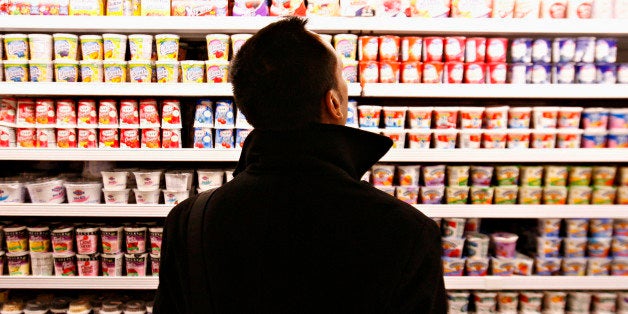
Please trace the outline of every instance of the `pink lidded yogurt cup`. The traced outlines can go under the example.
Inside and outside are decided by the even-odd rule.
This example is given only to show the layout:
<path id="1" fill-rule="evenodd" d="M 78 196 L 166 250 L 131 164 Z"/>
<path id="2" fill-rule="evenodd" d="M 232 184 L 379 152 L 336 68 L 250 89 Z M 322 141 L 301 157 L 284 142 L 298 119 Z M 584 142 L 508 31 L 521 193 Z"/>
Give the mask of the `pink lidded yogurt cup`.
<path id="1" fill-rule="evenodd" d="M 445 187 L 441 185 L 442 186 L 420 186 L 420 196 L 422 204 L 441 204 L 444 196 L 445 191 Z"/>
<path id="2" fill-rule="evenodd" d="M 382 110 L 382 106 L 358 106 L 359 122 L 359 126 L 362 128 L 376 128 L 379 126 L 380 116 Z"/>
<path id="3" fill-rule="evenodd" d="M 408 107 L 408 113 L 410 128 L 415 129 L 429 129 L 431 126 L 433 107 Z"/>
<path id="4" fill-rule="evenodd" d="M 609 117 L 609 108 L 585 108 L 582 113 L 582 125 L 584 129 L 600 129 L 604 130 L 607 128 Z"/>
<path id="5" fill-rule="evenodd" d="M 559 107 L 558 114 L 558 128 L 562 129 L 569 128 L 573 128 L 578 129 L 580 125 L 581 115 L 584 107 Z"/>
<path id="6" fill-rule="evenodd" d="M 532 110 L 533 123 L 535 129 L 552 129 L 556 128 L 557 124 L 558 113 L 559 107 L 533 107 Z"/>
<path id="7" fill-rule="evenodd" d="M 100 256 L 99 252 L 94 254 L 85 255 L 79 254 L 76 255 L 77 262 L 78 276 L 98 276 L 100 271 Z"/>
<path id="8" fill-rule="evenodd" d="M 102 250 L 102 254 L 110 254 L 115 253 L 122 252 L 123 246 L 123 227 L 101 227 L 100 229 Z"/>
<path id="9" fill-rule="evenodd" d="M 485 109 L 484 107 L 460 107 L 459 111 L 460 123 L 460 129 L 482 129 L 482 123 L 484 115 Z"/>
<path id="10" fill-rule="evenodd" d="M 594 129 L 585 129 L 582 138 L 582 148 L 605 148 L 607 145 L 607 141 L 608 133 L 606 130 Z"/>
<path id="11" fill-rule="evenodd" d="M 556 147 L 556 141 L 557 133 L 556 129 L 536 129 L 532 131 L 530 147 L 533 148 L 550 149 Z"/>
<path id="12" fill-rule="evenodd" d="M 499 106 L 497 107 L 487 107 L 485 110 L 485 129 L 506 129 L 508 126 L 508 116 L 509 106 Z"/>
<path id="13" fill-rule="evenodd" d="M 428 129 L 419 129 L 415 130 L 408 130 L 407 133 L 408 148 L 413 149 L 429 149 L 430 147 L 432 134 L 432 130 Z"/>
<path id="14" fill-rule="evenodd" d="M 613 130 L 616 129 L 628 129 L 628 108 L 615 108 L 610 110 L 609 129 Z"/>
<path id="15" fill-rule="evenodd" d="M 406 132 L 404 130 L 384 129 L 383 129 L 381 133 L 385 136 L 389 137 L 393 142 L 392 150 L 393 149 L 404 149 L 405 147 Z"/>
<path id="16" fill-rule="evenodd" d="M 529 148 L 531 131 L 530 129 L 507 129 L 507 148 L 516 149 L 525 148 Z"/>
<path id="17" fill-rule="evenodd" d="M 420 171 L 421 166 L 415 165 L 411 165 L 409 166 L 397 166 L 398 173 L 399 179 L 399 186 L 418 186 L 419 183 Z"/>
<path id="18" fill-rule="evenodd" d="M 513 129 L 517 128 L 521 128 L 526 129 L 530 127 L 531 114 L 532 108 L 530 107 L 513 107 L 508 110 L 508 127 Z"/>
<path id="19" fill-rule="evenodd" d="M 455 129 L 435 129 L 434 132 L 434 147 L 437 149 L 456 149 L 456 144 L 457 136 L 459 131 Z"/>
<path id="20" fill-rule="evenodd" d="M 434 107 L 433 110 L 434 110 L 433 114 L 434 124 L 436 129 L 455 129 L 457 125 L 457 122 L 459 107 Z"/>
<path id="21" fill-rule="evenodd" d="M 387 106 L 383 107 L 384 117 L 384 124 L 386 128 L 404 128 L 405 124 L 406 114 L 408 107 L 393 107 Z"/>
<path id="22" fill-rule="evenodd" d="M 484 130 L 482 137 L 482 144 L 484 148 L 491 149 L 502 149 L 506 148 L 507 138 L 507 130 L 494 129 L 492 130 Z"/>
<path id="23" fill-rule="evenodd" d="M 395 167 L 396 166 L 392 165 L 377 164 L 372 167 L 372 175 L 373 185 L 380 186 L 392 186 L 394 175 Z"/>
<path id="24" fill-rule="evenodd" d="M 123 267 L 122 267 L 124 255 L 123 253 L 115 253 L 111 254 L 101 254 L 101 264 L 102 272 L 103 276 L 110 277 L 117 277 L 122 276 L 122 271 Z"/>
<path id="25" fill-rule="evenodd" d="M 578 129 L 558 129 L 557 132 L 557 141 L 556 148 L 581 148 L 581 138 L 584 130 Z"/>
<path id="26" fill-rule="evenodd" d="M 459 148 L 468 149 L 479 149 L 481 145 L 482 134 L 482 130 L 476 129 L 463 129 L 459 131 Z"/>
<path id="27" fill-rule="evenodd" d="M 518 235 L 511 233 L 501 232 L 491 234 L 491 237 L 494 244 L 495 252 L 495 256 L 499 257 L 510 258 L 514 258 L 516 253 L 516 243 L 518 239 Z"/>
<path id="28" fill-rule="evenodd" d="M 128 277 L 141 277 L 146 276 L 147 272 L 148 258 L 148 253 L 139 253 L 137 254 L 125 254 L 126 272 Z"/>

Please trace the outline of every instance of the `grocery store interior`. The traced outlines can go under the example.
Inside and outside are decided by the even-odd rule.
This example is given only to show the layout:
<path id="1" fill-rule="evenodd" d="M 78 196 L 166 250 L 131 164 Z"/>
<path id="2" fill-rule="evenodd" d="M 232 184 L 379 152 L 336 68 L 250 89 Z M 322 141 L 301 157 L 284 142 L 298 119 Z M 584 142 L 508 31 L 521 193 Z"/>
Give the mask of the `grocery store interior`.
<path id="1" fill-rule="evenodd" d="M 628 4 L 627 0 L 410 0 L 214 1 L 204 0 L 0 0 L 0 313 L 151 313 L 158 277 L 164 219 L 172 207 L 190 196 L 231 181 L 245 139 L 252 129 L 233 101 L 228 75 L 230 61 L 244 42 L 260 29 L 285 15 L 307 16 L 309 28 L 332 45 L 343 60 L 343 77 L 349 86 L 348 126 L 391 137 L 394 147 L 361 178 L 381 190 L 411 205 L 438 223 L 442 231 L 443 265 L 450 313 L 628 313 Z"/>

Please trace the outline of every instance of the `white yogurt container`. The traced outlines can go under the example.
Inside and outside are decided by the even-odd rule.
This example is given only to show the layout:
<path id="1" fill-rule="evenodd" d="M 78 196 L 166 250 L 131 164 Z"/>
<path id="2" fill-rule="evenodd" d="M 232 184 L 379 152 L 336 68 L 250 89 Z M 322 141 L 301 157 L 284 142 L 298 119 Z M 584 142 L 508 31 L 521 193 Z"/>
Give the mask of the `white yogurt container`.
<path id="1" fill-rule="evenodd" d="M 15 181 L 0 181 L 0 203 L 23 203 L 25 195 L 25 188 L 21 182 Z"/>
<path id="2" fill-rule="evenodd" d="M 165 204 L 170 205 L 176 205 L 180 203 L 184 200 L 190 197 L 190 190 L 182 191 L 177 191 L 163 190 L 164 200 Z"/>
<path id="3" fill-rule="evenodd" d="M 161 170 L 157 170 L 153 171 L 147 170 L 149 171 L 137 171 L 133 172 L 135 176 L 137 187 L 138 190 L 145 191 L 150 191 L 154 190 L 159 189 L 162 172 Z"/>
<path id="4" fill-rule="evenodd" d="M 189 190 L 192 188 L 193 178 L 193 171 L 172 171 L 165 173 L 165 181 L 167 190 L 171 190 L 180 191 Z"/>
<path id="5" fill-rule="evenodd" d="M 52 35 L 46 34 L 28 34 L 29 41 L 30 55 L 30 60 L 35 61 L 52 61 L 53 51 Z"/>
<path id="6" fill-rule="evenodd" d="M 130 189 L 118 190 L 114 190 L 102 189 L 104 195 L 104 199 L 106 204 L 127 204 L 128 202 Z"/>
<path id="7" fill-rule="evenodd" d="M 150 191 L 141 191 L 137 189 L 133 189 L 137 205 L 138 204 L 158 204 L 159 201 L 160 191 L 159 189 Z"/>
<path id="8" fill-rule="evenodd" d="M 40 203 L 59 204 L 64 202 L 66 193 L 65 189 L 63 185 L 64 181 L 56 178 L 49 178 L 45 179 L 42 179 L 32 183 L 25 184 L 26 188 L 27 188 L 32 202 L 35 203 Z"/>
<path id="9" fill-rule="evenodd" d="M 214 187 L 218 187 L 222 185 L 224 180 L 225 172 L 226 171 L 218 169 L 212 170 L 202 170 L 197 170 L 198 179 L 198 183 L 199 189 L 203 190 L 207 190 Z"/>
<path id="10" fill-rule="evenodd" d="M 98 182 L 68 182 L 64 184 L 66 189 L 68 197 L 68 203 L 98 204 L 100 203 L 101 199 L 101 194 L 102 184 Z"/>
<path id="11" fill-rule="evenodd" d="M 117 171 L 101 171 L 104 189 L 111 190 L 122 190 L 126 189 L 127 183 L 128 171 Z"/>

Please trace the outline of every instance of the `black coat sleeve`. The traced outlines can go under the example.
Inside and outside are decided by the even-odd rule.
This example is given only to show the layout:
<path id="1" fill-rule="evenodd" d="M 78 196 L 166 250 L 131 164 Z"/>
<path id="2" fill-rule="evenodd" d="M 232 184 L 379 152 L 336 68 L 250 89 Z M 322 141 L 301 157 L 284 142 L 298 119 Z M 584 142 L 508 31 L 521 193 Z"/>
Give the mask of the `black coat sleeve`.
<path id="1" fill-rule="evenodd" d="M 417 235 L 417 238 L 404 272 L 404 278 L 394 294 L 393 305 L 396 313 L 447 313 L 447 299 L 443 275 L 441 255 L 442 251 L 440 233 L 436 225 L 433 221 L 428 221 L 422 229 Z"/>
<path id="2" fill-rule="evenodd" d="M 164 227 L 162 242 L 160 263 L 159 284 L 155 298 L 153 314 L 186 314 L 186 293 L 189 289 L 189 284 L 187 280 L 186 267 L 187 254 L 184 249 L 187 229 L 187 222 L 191 203 L 188 199 L 173 208 L 168 215 Z"/>

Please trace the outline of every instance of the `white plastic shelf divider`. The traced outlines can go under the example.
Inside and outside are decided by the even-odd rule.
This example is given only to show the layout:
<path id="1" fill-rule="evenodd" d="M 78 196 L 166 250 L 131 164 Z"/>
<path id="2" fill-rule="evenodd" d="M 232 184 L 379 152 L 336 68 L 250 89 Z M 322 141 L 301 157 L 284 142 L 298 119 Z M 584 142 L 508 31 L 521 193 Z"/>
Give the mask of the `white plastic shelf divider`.
<path id="1" fill-rule="evenodd" d="M 488 218 L 603 218 L 628 219 L 628 205 L 427 205 L 419 204 L 414 207 L 429 217 Z M 39 204 L 26 203 L 22 204 L 0 204 L 0 216 L 37 217 L 50 216 L 61 217 L 166 217 L 173 206 L 161 204 L 157 205 L 119 204 Z"/>
<path id="2" fill-rule="evenodd" d="M 588 276 L 577 277 L 559 276 L 512 276 L 506 277 L 489 276 L 485 277 L 445 277 L 445 285 L 447 290 L 624 290 L 628 289 L 628 278 L 613 276 L 598 277 Z M 0 288 L 5 289 L 60 289 L 121 289 L 154 290 L 158 285 L 158 277 L 58 277 L 54 276 L 46 277 L 35 276 L 21 277 L 1 276 L 0 281 Z"/>
<path id="3" fill-rule="evenodd" d="M 158 277 L 85 277 L 37 276 L 20 277 L 14 276 L 6 276 L 0 276 L 0 288 L 5 289 L 102 289 L 147 290 L 152 290 L 157 289 L 159 280 Z"/>
<path id="4" fill-rule="evenodd" d="M 536 163 L 553 162 L 596 162 L 600 163 L 623 162 L 628 162 L 628 149 L 616 149 L 605 148 L 601 149 L 451 149 L 396 149 L 390 150 L 379 162 L 411 162 L 415 163 L 438 162 L 532 162 Z M 176 161 L 237 162 L 242 150 L 194 149 L 189 148 L 177 149 L 77 149 L 38 148 L 0 148 L 0 160 L 37 160 L 82 161 Z"/>
<path id="5" fill-rule="evenodd" d="M 543 84 L 410 84 L 400 83 L 396 84 L 374 83 L 368 83 L 363 86 L 362 97 L 397 97 L 420 98 L 469 98 L 530 99 L 628 99 L 628 84 Z"/>
<path id="6" fill-rule="evenodd" d="M 309 17 L 309 29 L 323 33 L 342 33 L 346 32 L 359 33 L 447 35 L 453 34 L 507 36 L 523 35 L 527 36 L 542 35 L 560 36 L 575 35 L 600 36 L 626 36 L 625 26 L 626 20 L 616 19 L 564 20 L 538 19 L 488 19 L 484 18 L 464 19 L 437 19 L 411 18 L 407 19 L 368 17 Z M 0 30 L 7 32 L 54 32 L 99 33 L 115 32 L 124 33 L 174 33 L 190 37 L 202 37 L 210 33 L 253 33 L 279 18 L 273 17 L 136 17 L 48 16 L 43 17 L 20 16 L 5 16 L 0 21 Z M 575 22 L 579 27 L 573 27 Z"/>
<path id="7" fill-rule="evenodd" d="M 232 85 L 229 83 L 222 84 L 196 83 L 85 83 L 77 82 L 73 83 L 57 82 L 38 82 L 34 83 L 30 82 L 17 83 L 9 82 L 2 82 L 0 85 L 0 95 L 29 96 L 86 96 L 95 97 L 99 96 L 150 97 L 229 97 L 233 95 L 232 90 Z M 361 92 L 360 84 L 354 83 L 348 86 L 348 90 L 349 96 L 353 97 L 360 96 Z"/>

